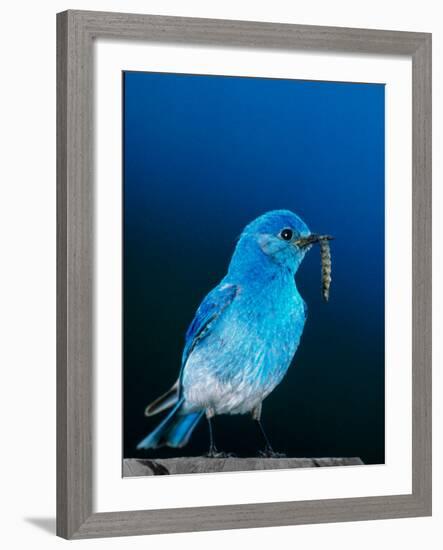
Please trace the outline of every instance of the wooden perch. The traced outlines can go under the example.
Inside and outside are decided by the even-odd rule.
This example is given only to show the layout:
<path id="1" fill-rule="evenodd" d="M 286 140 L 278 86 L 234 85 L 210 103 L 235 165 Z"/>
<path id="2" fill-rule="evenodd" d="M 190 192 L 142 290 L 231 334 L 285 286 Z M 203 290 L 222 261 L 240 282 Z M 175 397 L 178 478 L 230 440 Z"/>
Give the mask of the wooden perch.
<path id="1" fill-rule="evenodd" d="M 364 465 L 359 457 L 319 458 L 262 458 L 258 457 L 244 458 L 210 458 L 203 456 L 197 457 L 186 457 L 163 459 L 124 459 L 123 466 L 123 477 L 129 477 L 176 474 L 205 473 L 264 470 L 340 466 Z"/>

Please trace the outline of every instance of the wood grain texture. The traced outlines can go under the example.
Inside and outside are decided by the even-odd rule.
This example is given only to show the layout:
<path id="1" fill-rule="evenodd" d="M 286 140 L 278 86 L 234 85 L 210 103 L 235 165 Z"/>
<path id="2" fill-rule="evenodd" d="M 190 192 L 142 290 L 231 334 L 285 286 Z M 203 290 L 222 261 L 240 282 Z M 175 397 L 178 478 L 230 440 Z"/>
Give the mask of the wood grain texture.
<path id="1" fill-rule="evenodd" d="M 67 379 L 68 374 L 66 357 L 67 345 L 67 264 L 67 206 L 66 197 L 67 187 L 66 183 L 67 153 L 68 142 L 66 137 L 67 121 L 67 80 L 66 65 L 64 61 L 67 57 L 67 40 L 66 17 L 58 17 L 57 22 L 57 246 L 57 306 L 57 406 L 57 522 L 57 532 L 61 534 L 67 533 L 68 517 L 68 507 L 66 502 L 68 497 L 67 469 L 67 432 L 68 434 L 66 403 Z"/>
<path id="2" fill-rule="evenodd" d="M 92 513 L 92 304 L 93 239 L 92 234 L 93 193 L 92 176 L 92 70 L 91 43 L 73 14 L 66 13 L 58 16 L 57 39 L 57 97 L 57 153 L 58 157 L 57 176 L 58 209 L 57 218 L 58 288 L 57 293 L 58 309 L 57 328 L 58 332 L 57 371 L 57 534 L 69 538 Z"/>
<path id="3" fill-rule="evenodd" d="M 431 514 L 431 35 L 423 33 L 340 28 L 98 12 L 69 11 L 57 15 L 57 362 L 57 534 L 65 538 L 80 538 L 255 527 L 418 516 Z M 406 55 L 412 58 L 413 88 L 413 325 L 413 421 L 412 430 L 413 492 L 409 495 L 304 501 L 105 513 L 93 513 L 92 467 L 93 445 L 92 435 L 93 327 L 93 157 L 92 153 L 93 41 L 98 38 L 129 39 L 137 40 L 293 50 L 334 51 L 390 55 Z"/>
<path id="4" fill-rule="evenodd" d="M 76 539 L 88 538 L 202 531 L 296 525 L 311 523 L 320 523 L 415 517 L 429 514 L 423 508 L 420 501 L 413 495 L 397 495 L 399 496 L 372 497 L 267 503 L 150 510 L 140 510 L 127 512 L 94 513 L 71 538 Z"/>
<path id="5" fill-rule="evenodd" d="M 431 35 L 428 35 L 413 55 L 412 61 L 413 99 L 412 112 L 413 126 L 412 147 L 413 161 L 412 172 L 413 176 L 412 197 L 412 348 L 412 447 L 413 493 L 421 496 L 430 516 L 432 508 L 432 385 L 431 379 L 432 373 L 432 46 Z"/>
<path id="6" fill-rule="evenodd" d="M 340 51 L 358 53 L 371 53 L 411 55 L 419 48 L 426 34 L 422 33 L 348 28 L 230 20 L 174 17 L 169 16 L 83 11 L 70 11 L 85 30 L 94 37 L 154 41 L 249 47 L 266 49 L 270 48 L 289 49 Z"/>
<path id="7" fill-rule="evenodd" d="M 123 459 L 123 477 L 130 477 L 164 475 L 179 475 L 196 473 L 200 474 L 205 473 L 230 472 L 262 471 L 280 469 L 350 466 L 363 465 L 362 459 L 355 457 L 297 458 L 262 458 L 258 457 L 244 458 L 231 457 L 227 458 L 210 458 L 202 456 L 195 457 L 181 457 L 165 459 Z"/>

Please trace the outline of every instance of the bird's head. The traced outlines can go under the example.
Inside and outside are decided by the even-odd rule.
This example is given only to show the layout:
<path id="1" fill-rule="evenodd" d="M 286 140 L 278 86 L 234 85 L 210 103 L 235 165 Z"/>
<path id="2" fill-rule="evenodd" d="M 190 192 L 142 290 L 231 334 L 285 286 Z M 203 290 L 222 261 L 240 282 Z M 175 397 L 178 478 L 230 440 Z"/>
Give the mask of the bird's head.
<path id="1" fill-rule="evenodd" d="M 311 232 L 306 224 L 295 214 L 288 210 L 276 210 L 265 213 L 246 226 L 241 235 L 231 262 L 230 270 L 241 271 L 259 270 L 267 267 L 271 269 L 280 269 L 295 274 L 306 253 L 314 243 L 319 241 L 320 236 Z"/>

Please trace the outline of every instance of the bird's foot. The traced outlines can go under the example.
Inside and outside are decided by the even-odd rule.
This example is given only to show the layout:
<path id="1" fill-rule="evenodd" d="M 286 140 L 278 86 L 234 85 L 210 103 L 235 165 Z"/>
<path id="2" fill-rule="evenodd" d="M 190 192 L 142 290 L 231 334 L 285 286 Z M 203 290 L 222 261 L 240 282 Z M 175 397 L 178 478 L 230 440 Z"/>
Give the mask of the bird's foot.
<path id="1" fill-rule="evenodd" d="M 206 456 L 209 458 L 234 458 L 237 456 L 233 453 L 227 453 L 222 451 L 218 451 L 215 447 L 211 447 L 213 448 L 210 448 Z"/>
<path id="2" fill-rule="evenodd" d="M 273 447 L 268 446 L 263 450 L 259 451 L 259 456 L 263 458 L 286 458 L 286 454 L 282 453 L 276 452 L 271 448 Z"/>

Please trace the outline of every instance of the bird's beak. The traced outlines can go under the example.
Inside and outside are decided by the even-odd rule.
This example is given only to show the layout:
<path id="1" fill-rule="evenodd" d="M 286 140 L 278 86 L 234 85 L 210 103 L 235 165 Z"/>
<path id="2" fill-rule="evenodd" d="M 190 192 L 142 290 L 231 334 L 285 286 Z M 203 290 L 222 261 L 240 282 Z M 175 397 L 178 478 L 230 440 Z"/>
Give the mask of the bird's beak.
<path id="1" fill-rule="evenodd" d="M 309 235 L 301 238 L 294 241 L 294 244 L 300 248 L 304 248 L 313 244 L 317 243 L 321 240 L 332 240 L 333 238 L 334 237 L 327 235 L 311 234 Z"/>

